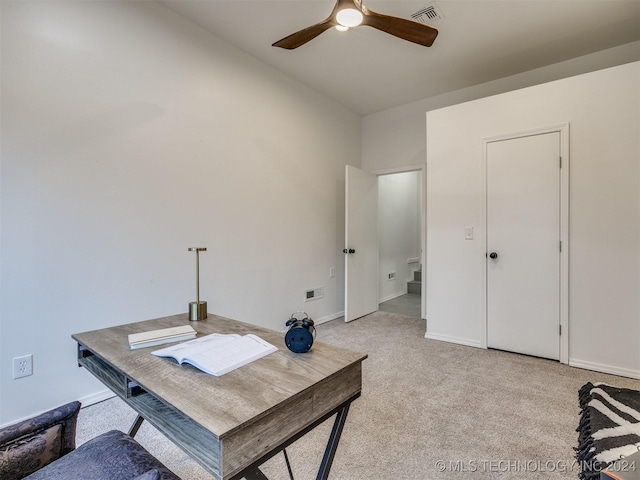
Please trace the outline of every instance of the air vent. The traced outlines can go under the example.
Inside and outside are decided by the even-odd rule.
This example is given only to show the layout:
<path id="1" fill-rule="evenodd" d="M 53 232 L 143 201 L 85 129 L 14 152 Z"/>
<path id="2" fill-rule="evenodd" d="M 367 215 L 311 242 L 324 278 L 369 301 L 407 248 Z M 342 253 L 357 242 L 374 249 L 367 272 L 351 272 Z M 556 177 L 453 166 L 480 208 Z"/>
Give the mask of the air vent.
<path id="1" fill-rule="evenodd" d="M 435 2 L 431 2 L 430 4 L 411 15 L 412 19 L 417 22 L 429 25 L 435 23 L 440 20 L 444 19 L 444 16 Z"/>
<path id="2" fill-rule="evenodd" d="M 322 287 L 317 287 L 313 289 L 311 289 L 306 291 L 305 294 L 304 302 L 306 302 L 324 297 L 324 288 Z"/>

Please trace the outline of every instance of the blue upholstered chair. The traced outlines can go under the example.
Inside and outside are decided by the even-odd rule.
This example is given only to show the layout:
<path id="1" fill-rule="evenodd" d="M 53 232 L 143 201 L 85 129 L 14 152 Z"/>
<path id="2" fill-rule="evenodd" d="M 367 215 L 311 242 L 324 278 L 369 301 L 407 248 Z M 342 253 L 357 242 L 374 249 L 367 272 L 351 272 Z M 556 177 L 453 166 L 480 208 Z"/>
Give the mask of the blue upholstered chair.
<path id="1" fill-rule="evenodd" d="M 77 479 L 108 480 L 181 480 L 127 434 L 115 430 L 104 433 L 75 449 L 75 440 L 77 417 L 80 407 L 80 402 L 73 402 L 28 420 L 0 429 L 0 480 L 15 480 L 25 478 L 32 480 L 73 480 Z"/>

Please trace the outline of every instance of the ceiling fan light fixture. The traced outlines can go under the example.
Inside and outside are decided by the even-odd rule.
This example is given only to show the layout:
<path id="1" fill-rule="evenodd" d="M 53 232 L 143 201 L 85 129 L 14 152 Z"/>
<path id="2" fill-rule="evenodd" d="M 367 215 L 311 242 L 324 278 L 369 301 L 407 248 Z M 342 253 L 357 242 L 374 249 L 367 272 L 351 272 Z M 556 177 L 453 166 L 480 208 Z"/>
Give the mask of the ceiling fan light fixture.
<path id="1" fill-rule="evenodd" d="M 377 13 L 370 10 L 362 4 L 362 0 L 335 0 L 335 5 L 330 15 L 325 20 L 293 33 L 273 44 L 273 46 L 289 50 L 297 48 L 312 40 L 333 27 L 343 31 L 363 24 L 406 41 L 427 47 L 431 46 L 438 34 L 438 30 L 426 24 L 400 17 L 396 17 Z"/>
<path id="2" fill-rule="evenodd" d="M 341 26 L 346 27 L 355 27 L 361 24 L 363 20 L 363 16 L 361 12 L 355 9 L 349 8 L 339 10 L 336 15 L 336 20 Z"/>
<path id="3" fill-rule="evenodd" d="M 342 32 L 349 30 L 349 27 L 348 27 L 341 25 L 336 25 L 334 28 L 339 31 Z"/>

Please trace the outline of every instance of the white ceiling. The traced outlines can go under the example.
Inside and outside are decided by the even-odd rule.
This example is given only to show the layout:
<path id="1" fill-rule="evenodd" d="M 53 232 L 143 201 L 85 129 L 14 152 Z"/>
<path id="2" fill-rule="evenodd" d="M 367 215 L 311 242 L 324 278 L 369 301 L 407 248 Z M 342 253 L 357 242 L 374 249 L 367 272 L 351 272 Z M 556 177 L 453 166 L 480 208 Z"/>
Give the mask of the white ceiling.
<path id="1" fill-rule="evenodd" d="M 273 47 L 272 43 L 296 31 L 324 20 L 334 7 L 334 0 L 161 0 L 163 4 L 242 50 L 361 114 L 366 114 L 504 77 L 605 49 L 640 40 L 640 0 L 435 0 L 445 18 L 431 24 L 440 31 L 432 47 L 428 48 L 404 41 L 369 27 L 362 26 L 343 33 L 330 29 L 301 47 L 291 51 Z M 408 0 L 363 0 L 368 8 L 379 13 L 406 18 L 433 2 Z"/>

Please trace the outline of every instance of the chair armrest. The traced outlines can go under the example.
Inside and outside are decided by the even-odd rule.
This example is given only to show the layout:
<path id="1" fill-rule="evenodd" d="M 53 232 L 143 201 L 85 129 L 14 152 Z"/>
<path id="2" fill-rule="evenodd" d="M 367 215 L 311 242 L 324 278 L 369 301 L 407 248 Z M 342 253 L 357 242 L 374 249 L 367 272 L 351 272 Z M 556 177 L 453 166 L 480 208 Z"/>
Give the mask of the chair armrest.
<path id="1" fill-rule="evenodd" d="M 74 450 L 75 444 L 77 417 L 80 407 L 80 402 L 75 401 L 44 413 L 37 416 L 0 429 L 0 479 L 21 478 Z"/>

